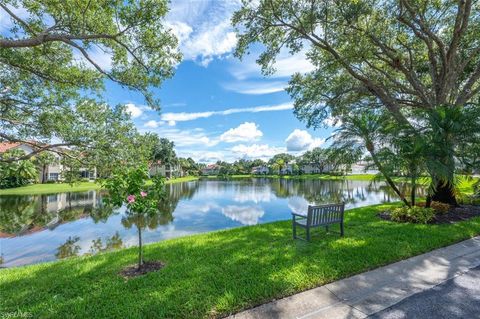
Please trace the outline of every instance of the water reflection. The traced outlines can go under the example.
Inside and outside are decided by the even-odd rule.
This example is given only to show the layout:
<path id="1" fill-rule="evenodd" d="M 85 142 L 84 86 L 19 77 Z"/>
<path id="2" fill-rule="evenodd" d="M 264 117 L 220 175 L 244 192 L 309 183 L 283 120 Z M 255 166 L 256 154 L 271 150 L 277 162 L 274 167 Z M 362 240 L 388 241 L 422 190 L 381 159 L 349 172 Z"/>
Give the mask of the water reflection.
<path id="1" fill-rule="evenodd" d="M 350 207 L 354 207 L 397 200 L 394 194 L 382 183 L 342 180 L 336 181 L 310 180 L 263 179 L 259 178 L 230 181 L 218 181 L 212 180 L 188 182 L 168 185 L 168 200 L 160 204 L 160 215 L 148 216 L 129 215 L 124 208 L 110 210 L 102 205 L 101 193 L 95 191 L 33 196 L 0 196 L 0 254 L 4 267 L 27 264 L 84 254 L 91 254 L 138 244 L 137 230 L 142 229 L 145 243 L 153 242 L 169 238 L 213 230 L 280 220 L 290 218 L 290 211 L 300 213 L 305 212 L 308 205 L 343 201 Z"/>
<path id="2" fill-rule="evenodd" d="M 114 235 L 109 238 L 105 238 L 105 245 L 103 244 L 101 236 L 96 239 L 92 240 L 92 244 L 89 251 L 90 254 L 96 254 L 96 253 L 108 251 L 118 249 L 123 247 L 123 241 L 118 231 Z"/>
<path id="3" fill-rule="evenodd" d="M 55 255 L 58 259 L 62 259 L 70 257 L 77 256 L 79 253 L 81 249 L 80 245 L 77 244 L 80 239 L 80 237 L 76 236 L 74 237 L 68 237 L 68 238 L 65 243 L 61 245 L 57 248 L 57 252 Z"/>

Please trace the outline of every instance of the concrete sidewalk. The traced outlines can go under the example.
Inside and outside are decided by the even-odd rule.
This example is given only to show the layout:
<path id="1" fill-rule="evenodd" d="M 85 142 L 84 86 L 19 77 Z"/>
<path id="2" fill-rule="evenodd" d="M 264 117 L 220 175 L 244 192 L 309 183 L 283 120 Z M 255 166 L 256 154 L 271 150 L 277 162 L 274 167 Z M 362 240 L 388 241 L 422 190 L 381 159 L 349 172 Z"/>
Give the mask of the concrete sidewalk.
<path id="1" fill-rule="evenodd" d="M 415 294 L 437 286 L 480 265 L 480 236 L 449 246 L 364 273 L 265 304 L 234 315 L 228 318 L 240 319 L 295 318 L 327 318 L 331 319 L 344 318 L 364 318 L 383 310 Z"/>

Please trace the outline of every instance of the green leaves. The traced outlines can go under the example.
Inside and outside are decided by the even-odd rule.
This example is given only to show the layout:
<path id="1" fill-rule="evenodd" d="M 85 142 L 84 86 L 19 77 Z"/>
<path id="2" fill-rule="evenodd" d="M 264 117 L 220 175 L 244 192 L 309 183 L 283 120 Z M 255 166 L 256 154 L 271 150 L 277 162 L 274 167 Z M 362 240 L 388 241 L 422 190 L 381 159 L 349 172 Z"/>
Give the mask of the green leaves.
<path id="1" fill-rule="evenodd" d="M 158 87 L 165 77 L 170 77 L 173 73 L 173 67 L 180 59 L 180 55 L 176 50 L 177 40 L 163 24 L 167 10 L 167 1 L 150 0 L 138 1 L 118 1 L 102 0 L 91 2 L 74 0 L 62 1 L 36 1 L 20 0 L 1 7 L 8 18 L 15 22 L 8 35 L 0 37 L 0 47 L 5 48 L 0 57 L 7 58 L 5 66 L 9 68 L 17 66 L 33 76 L 43 78 L 47 81 L 79 88 L 97 90 L 103 85 L 102 81 L 106 78 L 132 89 L 141 91 L 150 100 L 149 86 Z M 112 59 L 112 65 L 105 65 L 93 50 L 101 50 Z M 10 15 L 8 10 L 14 7 L 25 10 L 26 18 Z"/>
<path id="2" fill-rule="evenodd" d="M 136 214 L 148 214 L 155 213 L 158 209 L 159 202 L 165 198 L 164 179 L 160 176 L 154 176 L 150 182 L 147 166 L 140 165 L 136 168 L 125 169 L 123 168 L 117 171 L 109 178 L 102 182 L 102 186 L 108 191 L 108 195 L 105 200 L 108 205 L 118 206 L 126 205 L 128 210 Z"/>
<path id="3" fill-rule="evenodd" d="M 113 159 L 131 160 L 117 146 L 139 136 L 123 107 L 110 107 L 102 102 L 105 79 L 116 82 L 124 88 L 141 92 L 150 106 L 159 110 L 159 102 L 154 99 L 150 89 L 160 86 L 164 79 L 173 76 L 174 67 L 180 60 L 181 56 L 177 50 L 177 40 L 164 24 L 168 9 L 166 0 L 148 0 L 134 1 L 104 0 L 92 1 L 70 0 L 61 1 L 51 0 L 34 1 L 26 0 L 11 0 L 0 3 L 0 10 L 10 28 L 0 35 L 0 104 L 0 139 L 10 141 L 34 141 L 48 145 L 54 138 L 82 154 L 82 161 L 99 166 L 105 166 L 104 154 L 110 154 Z M 14 14 L 21 10 L 21 15 Z"/>
<path id="4" fill-rule="evenodd" d="M 37 169 L 32 161 L 24 160 L 25 161 L 20 161 L 4 163 L 0 162 L 0 188 L 11 188 L 23 186 L 28 184 L 37 179 L 38 173 Z M 0 154 L 0 158 L 4 158 L 15 157 L 24 155 L 24 151 L 19 149 L 14 149 L 6 152 L 2 154 Z"/>

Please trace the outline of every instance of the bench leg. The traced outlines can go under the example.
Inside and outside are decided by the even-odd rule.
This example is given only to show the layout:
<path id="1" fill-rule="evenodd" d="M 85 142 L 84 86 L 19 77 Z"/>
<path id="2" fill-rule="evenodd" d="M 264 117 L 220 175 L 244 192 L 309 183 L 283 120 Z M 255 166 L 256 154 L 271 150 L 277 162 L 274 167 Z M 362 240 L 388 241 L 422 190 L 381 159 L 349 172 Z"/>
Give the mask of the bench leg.
<path id="1" fill-rule="evenodd" d="M 329 226 L 327 225 L 325 226 L 326 232 L 329 232 Z"/>
<path id="2" fill-rule="evenodd" d="M 310 241 L 310 227 L 306 227 L 306 237 L 307 241 Z"/>
<path id="3" fill-rule="evenodd" d="M 293 235 L 293 239 L 296 239 L 297 238 L 296 233 L 296 225 L 295 221 L 292 221 L 292 227 Z"/>
<path id="4" fill-rule="evenodd" d="M 340 224 L 341 235 L 343 238 L 344 234 L 344 226 L 343 222 L 341 223 Z"/>

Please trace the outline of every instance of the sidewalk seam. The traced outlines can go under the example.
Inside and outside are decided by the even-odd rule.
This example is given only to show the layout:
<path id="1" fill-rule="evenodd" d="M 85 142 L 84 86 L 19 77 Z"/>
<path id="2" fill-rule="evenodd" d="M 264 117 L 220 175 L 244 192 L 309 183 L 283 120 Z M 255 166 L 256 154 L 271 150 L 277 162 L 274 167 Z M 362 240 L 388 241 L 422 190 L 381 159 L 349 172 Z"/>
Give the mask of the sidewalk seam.
<path id="1" fill-rule="evenodd" d="M 369 315 L 365 313 L 348 302 L 348 300 L 341 298 L 336 294 L 326 285 L 324 287 L 331 293 L 339 300 L 341 300 L 341 303 L 343 303 L 348 306 L 358 311 L 366 316 L 368 316 Z"/>

